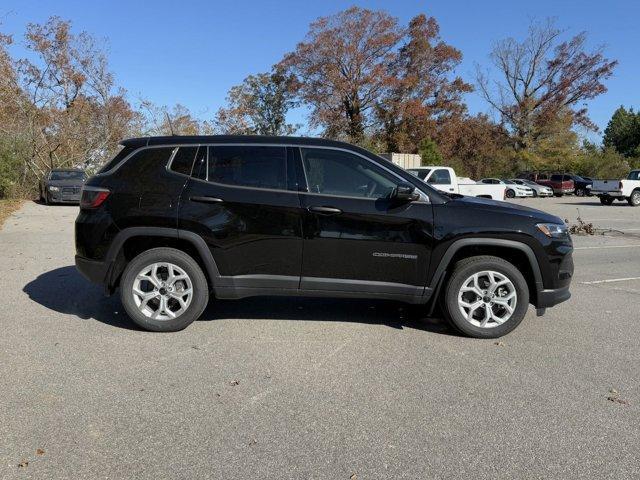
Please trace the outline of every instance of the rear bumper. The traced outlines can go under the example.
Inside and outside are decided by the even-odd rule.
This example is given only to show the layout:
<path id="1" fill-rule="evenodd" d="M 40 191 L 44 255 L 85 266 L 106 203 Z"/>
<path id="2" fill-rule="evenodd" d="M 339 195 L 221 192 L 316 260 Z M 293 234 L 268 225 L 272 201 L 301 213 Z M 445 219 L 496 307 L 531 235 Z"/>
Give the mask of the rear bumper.
<path id="1" fill-rule="evenodd" d="M 76 255 L 75 258 L 75 264 L 78 271 L 88 280 L 94 283 L 103 285 L 107 285 L 107 276 L 109 272 L 110 263 L 108 263 L 101 261 L 92 260 Z"/>
<path id="2" fill-rule="evenodd" d="M 569 286 L 564 287 L 556 289 L 545 289 L 538 291 L 537 299 L 536 308 L 549 308 L 568 300 L 572 296 L 569 290 Z"/>
<path id="3" fill-rule="evenodd" d="M 620 191 L 604 191 L 592 190 L 590 194 L 598 196 L 610 197 L 619 198 L 624 197 L 623 193 Z"/>

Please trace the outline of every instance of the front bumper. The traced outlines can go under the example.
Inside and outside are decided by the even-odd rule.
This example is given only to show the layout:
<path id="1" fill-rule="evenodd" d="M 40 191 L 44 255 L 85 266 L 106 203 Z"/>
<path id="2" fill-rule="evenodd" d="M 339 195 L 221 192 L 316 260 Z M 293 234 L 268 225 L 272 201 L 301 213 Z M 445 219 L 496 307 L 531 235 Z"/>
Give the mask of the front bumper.
<path id="1" fill-rule="evenodd" d="M 538 292 L 537 297 L 536 307 L 540 309 L 545 308 L 549 308 L 568 300 L 571 296 L 569 289 L 571 287 L 567 286 L 566 287 L 555 289 L 543 289 Z"/>

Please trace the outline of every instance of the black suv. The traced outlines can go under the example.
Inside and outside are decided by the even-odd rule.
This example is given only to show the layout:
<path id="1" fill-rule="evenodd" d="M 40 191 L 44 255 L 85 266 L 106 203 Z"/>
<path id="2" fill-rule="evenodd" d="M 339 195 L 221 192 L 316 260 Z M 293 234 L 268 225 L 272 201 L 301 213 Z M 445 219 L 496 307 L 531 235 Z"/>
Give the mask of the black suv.
<path id="1" fill-rule="evenodd" d="M 426 315 L 439 303 L 447 318 L 461 332 L 474 337 L 499 337 L 519 325 L 531 302 L 539 312 L 569 298 L 569 286 L 573 272 L 572 241 L 562 219 L 536 210 L 506 203 L 439 192 L 401 168 L 361 148 L 341 142 L 310 138 L 239 136 L 132 138 L 121 143 L 124 149 L 84 186 L 76 229 L 76 267 L 90 280 L 104 285 L 109 294 L 119 287 L 123 306 L 134 321 L 149 331 L 182 330 L 201 315 L 210 298 L 233 299 L 259 295 L 278 295 L 392 299 L 425 306 Z"/>

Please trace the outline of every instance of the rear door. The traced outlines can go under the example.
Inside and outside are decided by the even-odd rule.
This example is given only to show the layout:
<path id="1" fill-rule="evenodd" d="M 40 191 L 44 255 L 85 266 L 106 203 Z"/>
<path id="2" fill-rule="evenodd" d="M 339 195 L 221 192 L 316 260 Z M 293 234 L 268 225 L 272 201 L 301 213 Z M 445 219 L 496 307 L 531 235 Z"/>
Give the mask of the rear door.
<path id="1" fill-rule="evenodd" d="M 271 145 L 216 145 L 200 148 L 192 177 L 183 193 L 179 217 L 179 228 L 195 232 L 203 238 L 209 247 L 222 278 L 221 285 L 237 288 L 298 288 L 302 255 L 301 210 L 294 171 L 289 149 L 285 146 Z"/>
<path id="2" fill-rule="evenodd" d="M 389 194 L 402 179 L 373 161 L 346 150 L 314 147 L 300 149 L 308 190 L 300 194 L 302 206 L 306 210 L 304 216 L 304 241 L 301 288 L 307 290 L 319 290 L 343 292 L 360 292 L 414 296 L 422 294 L 430 259 L 433 237 L 433 218 L 432 207 L 425 195 L 424 200 L 398 205 L 389 200 Z"/>

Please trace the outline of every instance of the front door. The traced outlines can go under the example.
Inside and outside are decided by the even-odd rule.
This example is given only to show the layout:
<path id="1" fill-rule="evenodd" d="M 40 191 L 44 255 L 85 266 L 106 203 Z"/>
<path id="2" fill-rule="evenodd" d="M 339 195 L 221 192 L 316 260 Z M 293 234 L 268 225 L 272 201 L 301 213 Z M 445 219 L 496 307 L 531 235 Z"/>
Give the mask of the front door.
<path id="1" fill-rule="evenodd" d="M 431 205 L 425 200 L 399 205 L 390 200 L 389 195 L 401 179 L 371 160 L 345 150 L 313 147 L 300 149 L 308 190 L 300 193 L 301 205 L 305 209 L 303 226 L 304 238 L 301 288 L 305 290 L 328 290 L 346 292 L 360 292 L 416 296 L 423 294 L 432 246 L 433 216 Z"/>
<path id="2" fill-rule="evenodd" d="M 301 211 L 289 149 L 283 146 L 241 145 L 215 145 L 208 148 L 201 146 L 192 176 L 182 196 L 179 219 L 179 228 L 198 233 L 208 245 L 222 278 L 218 280 L 218 286 L 238 288 L 274 288 L 297 289 L 299 285 L 302 251 Z"/>

